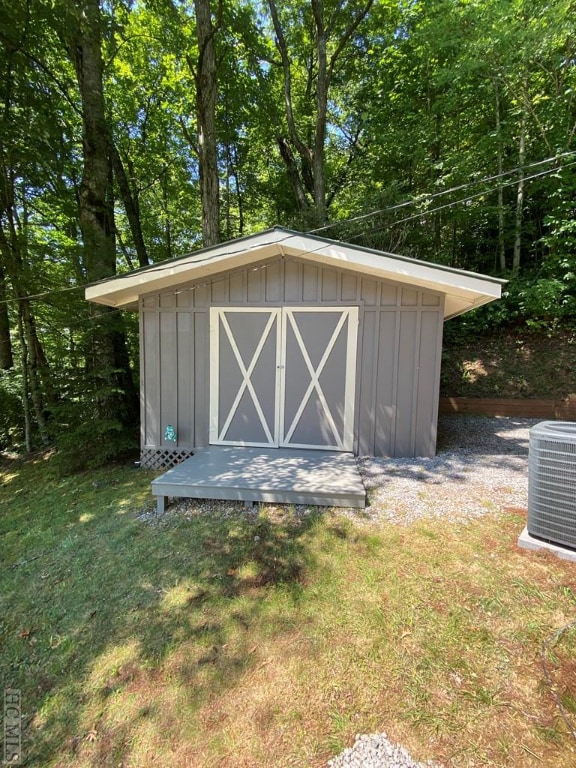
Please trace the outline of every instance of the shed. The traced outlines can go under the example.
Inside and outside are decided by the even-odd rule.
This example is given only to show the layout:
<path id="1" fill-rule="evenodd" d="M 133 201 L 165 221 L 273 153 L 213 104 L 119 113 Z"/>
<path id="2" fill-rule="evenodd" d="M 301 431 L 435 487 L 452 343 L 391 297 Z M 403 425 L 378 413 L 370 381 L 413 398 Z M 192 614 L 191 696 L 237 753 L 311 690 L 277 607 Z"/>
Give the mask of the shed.
<path id="1" fill-rule="evenodd" d="M 314 449 L 351 452 L 357 455 L 406 457 L 435 455 L 443 321 L 500 297 L 502 280 L 277 227 L 266 231 L 102 281 L 86 288 L 86 299 L 113 307 L 140 311 L 141 418 L 141 465 L 154 468 L 170 467 L 208 445 Z"/>

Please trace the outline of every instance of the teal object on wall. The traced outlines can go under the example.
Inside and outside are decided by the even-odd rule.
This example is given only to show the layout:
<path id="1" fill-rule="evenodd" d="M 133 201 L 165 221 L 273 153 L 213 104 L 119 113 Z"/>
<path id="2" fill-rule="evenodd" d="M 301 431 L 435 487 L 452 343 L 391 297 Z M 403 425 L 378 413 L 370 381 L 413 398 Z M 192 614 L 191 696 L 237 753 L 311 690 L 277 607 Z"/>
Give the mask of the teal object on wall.
<path id="1" fill-rule="evenodd" d="M 175 442 L 177 438 L 175 428 L 171 425 L 167 425 L 165 429 L 164 437 L 166 441 Z"/>

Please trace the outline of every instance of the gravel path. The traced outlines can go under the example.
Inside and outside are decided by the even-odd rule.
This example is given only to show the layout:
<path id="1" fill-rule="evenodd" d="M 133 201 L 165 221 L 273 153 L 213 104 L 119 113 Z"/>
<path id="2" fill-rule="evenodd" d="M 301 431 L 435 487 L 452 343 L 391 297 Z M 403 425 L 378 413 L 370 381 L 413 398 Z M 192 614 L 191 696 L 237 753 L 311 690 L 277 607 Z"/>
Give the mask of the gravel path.
<path id="1" fill-rule="evenodd" d="M 340 755 L 328 761 L 328 768 L 433 768 L 433 763 L 425 763 L 415 762 L 404 748 L 390 742 L 385 733 L 365 735 L 357 735 L 353 747 L 345 749 Z"/>
<path id="2" fill-rule="evenodd" d="M 487 513 L 509 507 L 527 508 L 527 493 L 529 429 L 541 420 L 513 418 L 495 418 L 459 415 L 439 417 L 438 452 L 434 458 L 394 459 L 359 457 L 358 464 L 367 492 L 368 503 L 365 509 L 341 509 L 341 513 L 359 523 L 385 521 L 407 524 L 421 517 L 440 517 L 458 521 L 475 518 Z M 258 513 L 258 507 L 248 511 L 243 502 L 209 500 L 173 499 L 166 516 L 181 515 L 188 517 L 206 514 L 225 517 Z M 155 509 L 146 509 L 139 515 L 142 520 L 160 522 Z M 296 506 L 296 515 L 305 516 L 311 511 L 308 506 Z M 272 514 L 274 505 L 266 505 Z"/>
<path id="3" fill-rule="evenodd" d="M 419 517 L 441 517 L 456 520 L 464 520 L 507 507 L 527 507 L 527 485 L 529 430 L 539 420 L 527 419 L 493 418 L 473 416 L 443 416 L 439 425 L 438 454 L 432 459 L 390 459 L 360 458 L 359 464 L 368 495 L 368 507 L 359 514 L 348 512 L 348 516 L 353 516 L 370 521 L 387 520 L 397 523 L 408 523 Z"/>

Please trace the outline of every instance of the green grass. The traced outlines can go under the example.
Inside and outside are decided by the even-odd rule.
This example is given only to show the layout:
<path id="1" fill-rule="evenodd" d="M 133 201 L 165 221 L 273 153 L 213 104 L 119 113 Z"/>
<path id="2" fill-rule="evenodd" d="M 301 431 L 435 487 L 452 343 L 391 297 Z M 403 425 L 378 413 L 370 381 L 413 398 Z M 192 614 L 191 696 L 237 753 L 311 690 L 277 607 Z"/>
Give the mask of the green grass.
<path id="1" fill-rule="evenodd" d="M 573 565 L 548 556 L 519 551 L 514 544 L 524 522 L 518 512 L 490 513 L 463 526 L 424 519 L 408 526 L 356 524 L 333 511 L 299 518 L 292 509 L 264 507 L 249 515 L 236 503 L 206 513 L 192 505 L 186 513 L 169 510 L 162 519 L 139 513 L 154 506 L 149 492 L 150 474 L 118 467 L 61 479 L 48 456 L 24 463 L 6 460 L 0 466 L 0 600 L 1 684 L 22 690 L 27 766 L 82 766 L 318 766 L 353 741 L 356 733 L 384 730 L 419 759 L 435 759 L 449 766 L 571 766 L 576 764 L 576 746 L 557 703 L 571 719 L 576 709 L 576 632 L 566 630 L 548 650 L 549 681 L 540 666 L 543 642 L 576 615 L 576 572 Z"/>

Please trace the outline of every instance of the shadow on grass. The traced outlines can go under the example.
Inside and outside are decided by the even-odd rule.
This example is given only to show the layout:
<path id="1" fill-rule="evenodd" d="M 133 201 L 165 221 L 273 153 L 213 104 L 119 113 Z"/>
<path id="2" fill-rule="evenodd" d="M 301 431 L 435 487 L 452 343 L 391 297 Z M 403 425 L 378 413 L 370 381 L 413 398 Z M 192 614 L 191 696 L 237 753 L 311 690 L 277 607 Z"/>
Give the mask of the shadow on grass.
<path id="1" fill-rule="evenodd" d="M 256 632 L 272 638 L 294 628 L 289 606 L 297 606 L 314 561 L 309 544 L 320 515 L 311 513 L 301 518 L 289 511 L 273 520 L 265 514 L 245 514 L 242 504 L 230 503 L 226 514 L 203 512 L 197 503 L 187 515 L 169 511 L 163 519 L 145 521 L 123 508 L 125 497 L 142 490 L 127 471 L 93 498 L 96 480 L 78 479 L 70 506 L 62 498 L 62 481 L 47 483 L 42 507 L 20 501 L 6 533 L 14 551 L 2 573 L 2 686 L 20 688 L 27 717 L 27 766 L 74 764 L 74 755 L 81 749 L 84 765 L 118 764 L 130 749 L 131 719 L 121 718 L 113 729 L 98 726 L 119 694 L 163 684 L 168 677 L 175 688 L 185 690 L 188 705 L 194 707 L 216 692 L 232 688 L 238 678 L 259 660 L 253 644 Z M 37 524 L 46 535 L 34 537 L 24 552 L 18 540 Z M 134 715 L 134 728 L 139 721 L 161 716 L 152 704 Z M 52 528 L 43 514 L 53 508 Z"/>
<path id="2" fill-rule="evenodd" d="M 317 580 L 319 544 L 326 548 L 346 547 L 347 527 L 320 524 L 320 516 L 246 514 L 241 504 L 229 503 L 225 514 L 205 503 L 169 510 L 163 518 L 138 519 L 138 512 L 150 502 L 149 474 L 128 470 L 101 471 L 62 480 L 51 471 L 49 460 L 0 468 L 0 545 L 2 549 L 0 604 L 1 685 L 21 689 L 25 714 L 25 743 L 28 766 L 116 766 L 133 758 L 134 735 L 143 724 L 164 732 L 168 709 L 175 721 L 189 728 L 203 704 L 233 691 L 241 677 L 266 661 L 259 648 L 275 638 L 290 641 L 299 628 L 298 604 Z M 477 432 L 471 431 L 472 420 L 464 419 L 451 428 L 449 449 L 445 443 L 435 460 L 406 460 L 406 470 L 422 479 L 422 466 L 437 477 L 466 477 L 465 469 L 479 461 L 509 461 L 511 467 L 522 466 L 527 455 L 526 438 L 516 434 L 522 423 L 511 420 L 475 420 Z"/>

